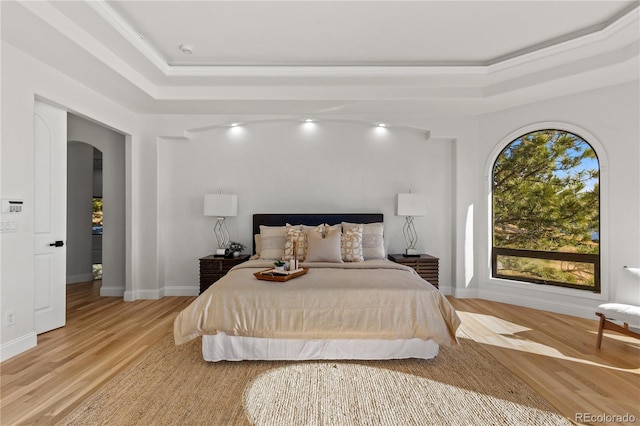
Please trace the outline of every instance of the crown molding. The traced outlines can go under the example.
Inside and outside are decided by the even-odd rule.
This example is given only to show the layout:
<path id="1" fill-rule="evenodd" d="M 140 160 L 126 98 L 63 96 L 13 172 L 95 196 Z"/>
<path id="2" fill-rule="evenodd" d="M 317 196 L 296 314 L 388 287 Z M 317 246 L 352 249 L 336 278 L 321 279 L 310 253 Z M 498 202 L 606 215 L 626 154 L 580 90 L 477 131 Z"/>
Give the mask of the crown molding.
<path id="1" fill-rule="evenodd" d="M 587 33 L 556 43 L 520 54 L 506 55 L 501 59 L 492 62 L 463 65 L 446 65 L 440 64 L 385 66 L 260 66 L 232 66 L 226 65 L 216 66 L 210 65 L 194 66 L 170 65 L 164 57 L 154 48 L 120 15 L 104 0 L 93 0 L 87 3 L 119 33 L 151 62 L 165 77 L 351 77 L 355 76 L 362 77 L 422 76 L 443 75 L 489 75 L 551 58 L 556 60 L 565 53 L 590 47 L 608 39 L 625 29 L 634 28 L 636 40 L 640 17 L 640 5 L 637 5 L 616 19 L 593 27 Z M 634 38 L 633 30 L 628 38 Z"/>
<path id="2" fill-rule="evenodd" d="M 19 3 L 20 5 L 58 31 L 81 48 L 88 52 L 106 66 L 112 69 L 126 79 L 149 95 L 155 97 L 157 93 L 157 87 L 113 52 L 48 2 L 44 1 L 25 1 Z"/>
<path id="3" fill-rule="evenodd" d="M 243 102 L 257 104 L 264 101 L 342 101 L 387 103 L 394 106 L 402 102 L 409 106 L 432 102 L 437 103 L 437 108 L 470 108 L 474 111 L 489 107 L 501 107 L 526 93 L 533 99 L 540 95 L 541 87 L 571 86 L 566 84 L 569 79 L 584 81 L 587 75 L 611 75 L 612 68 L 620 69 L 615 78 L 599 79 L 596 85 L 609 85 L 628 80 L 633 71 L 630 63 L 637 60 L 640 50 L 640 5 L 604 26 L 587 34 L 489 65 L 421 66 L 172 66 L 104 0 L 87 2 L 100 16 L 161 72 L 158 78 L 141 73 L 50 3 L 22 1 L 16 3 L 61 34 L 79 49 L 96 59 L 149 96 L 148 105 L 155 105 L 160 111 L 174 103 L 187 109 L 206 110 L 201 105 L 215 103 L 227 109 Z"/>
<path id="4" fill-rule="evenodd" d="M 171 67 L 163 56 L 145 40 L 144 36 L 139 33 L 119 14 L 104 0 L 93 0 L 86 3 L 91 7 L 108 23 L 132 45 L 146 57 L 153 65 L 157 67 L 160 72 L 166 76 L 170 73 Z"/>
<path id="5" fill-rule="evenodd" d="M 487 74 L 497 74 L 505 71 L 517 69 L 536 63 L 547 66 L 555 66 L 603 52 L 614 50 L 631 44 L 640 40 L 640 33 L 638 29 L 640 25 L 640 5 L 629 11 L 618 19 L 601 29 L 587 34 L 528 53 L 495 63 L 486 67 Z"/>

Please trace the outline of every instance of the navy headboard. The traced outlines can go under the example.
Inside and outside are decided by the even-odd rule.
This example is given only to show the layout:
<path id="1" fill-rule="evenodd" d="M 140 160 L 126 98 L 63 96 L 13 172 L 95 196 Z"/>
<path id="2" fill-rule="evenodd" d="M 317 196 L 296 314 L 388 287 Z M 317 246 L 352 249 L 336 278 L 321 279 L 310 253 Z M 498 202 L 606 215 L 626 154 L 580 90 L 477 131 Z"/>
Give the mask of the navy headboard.
<path id="1" fill-rule="evenodd" d="M 342 222 L 359 223 L 372 223 L 383 222 L 383 214 L 379 213 L 345 213 L 341 214 L 253 214 L 253 235 L 260 233 L 259 225 L 274 226 L 283 226 L 287 223 L 294 225 L 302 224 L 312 226 L 319 225 L 325 223 L 332 225 L 338 224 Z M 253 239 L 253 253 L 255 253 L 255 239 Z"/>

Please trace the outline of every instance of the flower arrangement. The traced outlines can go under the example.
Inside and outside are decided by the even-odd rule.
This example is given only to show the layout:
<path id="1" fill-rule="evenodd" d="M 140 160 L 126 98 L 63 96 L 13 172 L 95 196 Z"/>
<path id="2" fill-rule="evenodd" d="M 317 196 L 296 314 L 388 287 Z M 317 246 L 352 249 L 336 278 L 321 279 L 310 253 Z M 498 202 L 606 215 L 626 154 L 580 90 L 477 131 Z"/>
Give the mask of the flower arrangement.
<path id="1" fill-rule="evenodd" d="M 285 262 L 282 260 L 276 260 L 274 263 L 275 266 L 277 267 L 281 267 L 285 265 Z"/>
<path id="2" fill-rule="evenodd" d="M 241 243 L 231 241 L 228 247 L 228 248 L 231 253 L 236 252 L 242 252 L 245 248 L 245 246 Z"/>

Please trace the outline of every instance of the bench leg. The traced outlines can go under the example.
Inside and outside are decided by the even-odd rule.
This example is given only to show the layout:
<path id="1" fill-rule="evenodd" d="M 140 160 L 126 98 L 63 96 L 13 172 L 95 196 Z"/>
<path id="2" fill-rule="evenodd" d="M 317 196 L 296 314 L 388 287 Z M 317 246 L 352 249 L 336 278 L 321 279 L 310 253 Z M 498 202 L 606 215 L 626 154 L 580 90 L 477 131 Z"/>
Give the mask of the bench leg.
<path id="1" fill-rule="evenodd" d="M 607 320 L 605 315 L 599 312 L 595 312 L 600 318 L 596 348 L 600 349 L 602 341 L 603 333 L 605 329 L 614 331 L 631 337 L 640 338 L 640 333 L 635 332 L 629 329 L 628 323 L 624 323 L 624 326 L 621 326 L 613 322 Z"/>
<path id="2" fill-rule="evenodd" d="M 598 332 L 596 346 L 597 350 L 601 348 L 601 346 L 603 336 L 603 332 L 606 319 L 604 315 L 600 313 L 597 312 L 596 315 L 598 315 L 600 318 Z"/>

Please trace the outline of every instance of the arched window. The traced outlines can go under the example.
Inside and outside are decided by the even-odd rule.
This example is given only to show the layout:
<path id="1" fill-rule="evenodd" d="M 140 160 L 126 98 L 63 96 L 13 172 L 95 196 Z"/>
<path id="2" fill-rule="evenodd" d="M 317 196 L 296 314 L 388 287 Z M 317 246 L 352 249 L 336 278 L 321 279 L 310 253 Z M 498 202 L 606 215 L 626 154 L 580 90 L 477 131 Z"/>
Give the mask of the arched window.
<path id="1" fill-rule="evenodd" d="M 542 284 L 561 286 L 600 292 L 600 225 L 599 162 L 593 147 L 579 136 L 565 131 L 548 129 L 528 133 L 514 140 L 506 146 L 498 156 L 493 166 L 492 181 L 492 210 L 493 216 L 492 277 Z"/>

